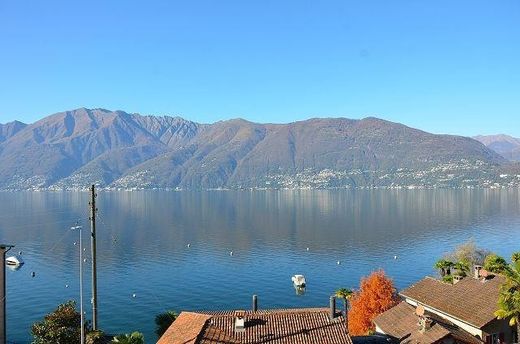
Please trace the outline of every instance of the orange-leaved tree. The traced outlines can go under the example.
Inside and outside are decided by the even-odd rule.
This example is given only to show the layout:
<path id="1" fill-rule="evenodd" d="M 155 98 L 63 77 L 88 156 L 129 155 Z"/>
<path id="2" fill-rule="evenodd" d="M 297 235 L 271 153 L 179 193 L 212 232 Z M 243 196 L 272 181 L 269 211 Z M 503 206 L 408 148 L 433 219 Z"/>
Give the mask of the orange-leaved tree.
<path id="1" fill-rule="evenodd" d="M 350 311 L 348 315 L 348 319 L 350 334 L 354 336 L 366 335 L 374 331 L 373 319 L 378 315 L 395 306 L 398 302 L 395 289 L 392 280 L 386 276 L 383 270 L 379 270 L 372 273 L 367 277 L 362 278 L 359 291 L 356 291 L 350 303 L 351 307 Z"/>

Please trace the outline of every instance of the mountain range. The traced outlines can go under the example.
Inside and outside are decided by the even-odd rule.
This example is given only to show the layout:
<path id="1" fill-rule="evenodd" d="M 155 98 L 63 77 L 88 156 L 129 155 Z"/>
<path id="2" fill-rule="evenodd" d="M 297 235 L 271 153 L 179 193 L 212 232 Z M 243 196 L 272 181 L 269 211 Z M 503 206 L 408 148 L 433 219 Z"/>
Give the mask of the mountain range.
<path id="1" fill-rule="evenodd" d="M 479 141 L 505 158 L 512 161 L 520 161 L 520 138 L 515 138 L 508 135 L 500 134 L 498 135 L 484 135 L 476 136 L 473 138 Z"/>
<path id="2" fill-rule="evenodd" d="M 460 136 L 432 134 L 395 123 L 372 117 L 356 120 L 341 118 L 317 118 L 285 124 L 262 124 L 236 119 L 207 124 L 196 123 L 179 117 L 159 116 L 145 116 L 119 111 L 81 108 L 48 116 L 32 124 L 25 124 L 17 121 L 0 125 L 0 189 L 8 190 L 63 189 L 82 189 L 93 183 L 105 188 L 140 189 L 158 188 L 164 189 L 268 188 L 449 187 L 484 187 L 496 185 L 516 185 L 520 180 L 516 175 L 517 165 L 511 165 L 503 155 L 497 154 L 491 144 L 487 147 L 475 139 Z M 504 168 L 515 173 L 503 174 Z"/>

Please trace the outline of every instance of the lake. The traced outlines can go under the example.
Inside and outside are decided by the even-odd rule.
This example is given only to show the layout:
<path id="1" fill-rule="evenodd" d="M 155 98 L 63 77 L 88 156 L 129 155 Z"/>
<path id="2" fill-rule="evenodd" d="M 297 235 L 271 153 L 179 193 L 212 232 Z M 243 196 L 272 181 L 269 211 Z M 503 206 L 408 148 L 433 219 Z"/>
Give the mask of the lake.
<path id="1" fill-rule="evenodd" d="M 512 252 L 520 249 L 520 189 L 503 190 L 369 190 L 168 192 L 164 191 L 98 192 L 98 274 L 99 326 L 109 333 L 140 331 L 144 333 L 148 343 L 155 343 L 154 315 L 167 310 L 206 310 L 250 308 L 252 294 L 258 294 L 260 308 L 327 306 L 329 295 L 341 287 L 357 288 L 361 277 L 382 267 L 393 280 L 397 288 L 402 288 L 427 275 L 434 275 L 433 265 L 438 258 L 462 242 L 472 239 L 479 245 L 509 258 Z M 17 245 L 12 252 L 22 251 L 25 264 L 19 271 L 7 271 L 7 311 L 8 341 L 12 343 L 29 343 L 31 324 L 69 299 L 79 300 L 78 266 L 78 232 L 69 229 L 78 222 L 82 224 L 87 261 L 85 267 L 85 306 L 90 320 L 89 194 L 80 192 L 2 192 L 0 196 L 0 242 Z M 297 295 L 291 281 L 293 274 L 305 274 L 308 284 L 305 294 Z"/>

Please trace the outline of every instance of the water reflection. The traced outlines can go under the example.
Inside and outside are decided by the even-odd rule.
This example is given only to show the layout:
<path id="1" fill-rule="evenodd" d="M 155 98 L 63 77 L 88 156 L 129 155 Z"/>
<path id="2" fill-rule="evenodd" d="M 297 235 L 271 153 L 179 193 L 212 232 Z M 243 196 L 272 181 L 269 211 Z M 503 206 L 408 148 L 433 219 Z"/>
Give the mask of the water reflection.
<path id="1" fill-rule="evenodd" d="M 100 322 L 105 330 L 119 332 L 141 330 L 153 343 L 153 317 L 164 310 L 247 308 L 252 294 L 259 295 L 261 307 L 284 307 L 327 306 L 329 294 L 341 287 L 357 287 L 360 277 L 382 266 L 400 288 L 431 272 L 435 259 L 462 241 L 473 238 L 484 246 L 506 256 L 520 247 L 514 239 L 520 236 L 520 190 L 416 190 L 352 191 L 200 192 L 98 192 L 98 265 Z M 69 230 L 78 221 L 88 228 L 88 193 L 0 193 L 0 241 L 13 243 L 23 252 L 27 268 L 8 274 L 8 327 L 13 341 L 28 342 L 30 324 L 67 299 L 77 299 L 78 287 L 76 234 Z M 292 289 L 288 282 L 294 273 L 303 273 L 312 283 L 307 290 Z M 84 275 L 89 276 L 88 263 Z M 88 242 L 88 229 L 84 239 Z"/>
<path id="2" fill-rule="evenodd" d="M 303 287 L 302 287 L 294 285 L 294 290 L 295 288 L 296 295 L 300 296 L 305 294 L 305 289 L 307 288 Z"/>

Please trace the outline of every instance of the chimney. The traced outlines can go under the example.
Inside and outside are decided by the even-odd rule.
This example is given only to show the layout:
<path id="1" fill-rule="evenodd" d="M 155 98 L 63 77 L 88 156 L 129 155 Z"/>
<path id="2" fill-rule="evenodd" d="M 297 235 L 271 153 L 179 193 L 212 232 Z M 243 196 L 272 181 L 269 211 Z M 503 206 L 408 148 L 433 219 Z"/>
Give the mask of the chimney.
<path id="1" fill-rule="evenodd" d="M 432 327 L 432 319 L 428 318 L 430 317 L 422 316 L 419 320 L 419 331 L 422 333 L 424 333 Z"/>
<path id="2" fill-rule="evenodd" d="M 463 276 L 458 275 L 454 275 L 453 278 L 453 284 L 456 284 L 463 279 Z"/>
<path id="3" fill-rule="evenodd" d="M 476 279 L 480 279 L 480 270 L 482 270 L 482 266 L 478 265 L 474 265 L 474 278 Z"/>
<path id="4" fill-rule="evenodd" d="M 257 312 L 258 308 L 258 299 L 257 295 L 253 295 L 252 300 L 252 308 L 253 312 Z"/>
<path id="5" fill-rule="evenodd" d="M 234 328 L 235 332 L 244 332 L 245 330 L 245 311 L 235 311 L 235 324 Z"/>
<path id="6" fill-rule="evenodd" d="M 483 269 L 481 269 L 480 272 L 481 282 L 486 282 L 486 280 L 493 274 L 490 274 L 487 270 Z"/>
<path id="7" fill-rule="evenodd" d="M 329 303 L 329 309 L 330 313 L 329 314 L 330 320 L 333 320 L 336 316 L 336 299 L 334 296 L 330 296 Z"/>

